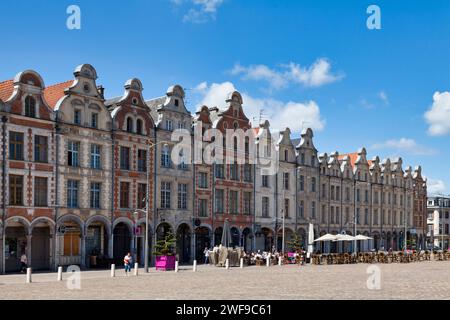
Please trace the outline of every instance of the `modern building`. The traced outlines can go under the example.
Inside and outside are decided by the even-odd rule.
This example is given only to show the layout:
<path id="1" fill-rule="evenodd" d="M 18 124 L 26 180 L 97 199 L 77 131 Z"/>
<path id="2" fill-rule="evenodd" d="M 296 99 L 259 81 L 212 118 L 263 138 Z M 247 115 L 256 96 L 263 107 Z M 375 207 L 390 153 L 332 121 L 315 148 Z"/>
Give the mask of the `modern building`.
<path id="1" fill-rule="evenodd" d="M 450 233 L 449 229 L 450 223 L 450 196 L 436 195 L 428 198 L 427 205 L 427 210 L 428 214 L 427 221 L 427 241 L 428 245 L 432 248 L 438 248 L 446 250 L 450 247 Z"/>

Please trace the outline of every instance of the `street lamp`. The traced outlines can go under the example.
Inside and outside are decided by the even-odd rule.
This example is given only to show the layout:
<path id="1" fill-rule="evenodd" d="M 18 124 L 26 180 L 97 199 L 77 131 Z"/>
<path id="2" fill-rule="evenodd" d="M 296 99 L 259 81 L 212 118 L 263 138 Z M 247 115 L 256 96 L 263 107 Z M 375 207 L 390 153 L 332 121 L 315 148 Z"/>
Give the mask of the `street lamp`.
<path id="1" fill-rule="evenodd" d="M 137 261 L 137 231 L 139 215 L 139 212 L 135 211 L 133 214 L 135 223 L 134 226 L 133 230 L 134 236 L 134 258 L 135 264 Z"/>
<path id="2" fill-rule="evenodd" d="M 150 172 L 147 167 L 146 173 L 147 175 L 147 195 L 144 200 L 146 204 L 145 210 L 141 209 L 136 209 L 134 213 L 135 216 L 138 216 L 139 212 L 144 213 L 146 217 L 145 221 L 144 252 L 144 268 L 146 273 L 148 273 L 148 263 L 149 257 L 148 238 L 149 222 L 150 200 L 149 202 L 150 196 L 150 183 L 149 185 Z M 168 146 L 168 141 L 162 141 L 158 143 L 153 143 L 149 141 L 147 151 L 147 166 L 150 162 L 150 153 L 153 148 L 162 143 L 166 149 Z M 154 222 L 156 222 L 156 212 L 154 212 Z M 156 235 L 156 230 L 154 230 L 154 231 Z M 155 155 L 155 159 L 156 157 L 158 155 Z M 136 245 L 137 247 L 137 240 Z M 153 169 L 156 170 L 156 168 Z M 156 199 L 153 200 L 156 201 Z"/>

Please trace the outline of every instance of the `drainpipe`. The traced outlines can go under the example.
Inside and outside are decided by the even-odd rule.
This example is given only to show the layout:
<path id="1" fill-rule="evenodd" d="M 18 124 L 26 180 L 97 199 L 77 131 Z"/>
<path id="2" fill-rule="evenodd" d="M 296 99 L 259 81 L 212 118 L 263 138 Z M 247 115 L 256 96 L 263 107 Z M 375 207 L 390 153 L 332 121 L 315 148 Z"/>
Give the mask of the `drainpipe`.
<path id="1" fill-rule="evenodd" d="M 55 158 L 56 156 L 55 163 L 55 190 L 56 192 L 55 197 L 54 228 L 54 243 L 53 247 L 54 255 L 54 270 L 56 271 L 58 267 L 58 254 L 57 245 L 58 229 L 57 227 L 59 203 L 59 169 L 60 135 L 60 130 L 58 118 L 58 111 L 56 111 L 55 136 Z"/>
<path id="2" fill-rule="evenodd" d="M 214 227 L 215 207 L 215 194 L 216 188 L 215 190 L 216 179 L 215 175 L 216 169 L 216 164 L 214 160 L 212 167 L 212 179 L 213 183 L 212 184 L 212 198 L 211 209 L 212 207 L 211 214 L 211 226 L 210 247 L 214 247 L 215 245 L 215 236 Z"/>
<path id="3" fill-rule="evenodd" d="M 192 190 L 193 188 L 193 198 L 192 202 L 193 206 L 192 210 L 193 210 L 192 214 L 193 230 L 193 259 L 191 260 L 196 260 L 196 243 L 196 232 L 195 227 L 196 229 L 195 222 L 195 218 L 197 210 L 196 209 L 196 175 L 195 154 L 195 135 L 193 135 L 192 142 L 191 147 L 192 145 L 192 156 L 191 160 L 193 169 Z"/>
<path id="4" fill-rule="evenodd" d="M 256 164 L 257 166 L 256 162 L 253 166 L 253 190 L 253 236 L 252 251 L 256 250 L 256 181 Z"/>
<path id="5" fill-rule="evenodd" d="M 110 204 L 111 206 L 110 211 L 111 209 L 110 215 L 111 217 L 110 234 L 112 246 L 108 249 L 110 250 L 109 254 L 110 258 L 114 259 L 114 210 L 115 188 L 115 137 L 114 122 L 112 122 L 111 131 L 111 147 L 112 145 L 111 152 L 111 187 L 110 185 L 111 193 L 111 202 Z"/>
<path id="6" fill-rule="evenodd" d="M 154 133 L 154 175 L 153 180 L 154 180 L 153 201 L 153 222 L 154 240 L 152 246 L 153 249 L 155 245 L 157 240 L 156 219 L 157 221 L 157 161 L 158 155 L 157 150 L 157 127 L 155 126 L 153 131 Z M 152 260 L 156 263 L 155 255 L 153 253 L 152 256 Z"/>
<path id="7" fill-rule="evenodd" d="M 2 140 L 3 144 L 2 151 L 2 207 L 3 211 L 2 216 L 2 229 L 3 227 L 2 234 L 2 273 L 4 274 L 6 273 L 5 266 L 5 256 L 6 234 L 6 178 L 6 127 L 7 117 L 3 115 L 2 120 Z"/>
<path id="8" fill-rule="evenodd" d="M 278 192 L 278 173 L 276 173 L 275 176 L 275 192 L 274 196 L 275 204 L 275 240 L 273 245 L 274 245 L 277 251 L 278 251 L 278 209 L 278 199 L 279 201 Z"/>

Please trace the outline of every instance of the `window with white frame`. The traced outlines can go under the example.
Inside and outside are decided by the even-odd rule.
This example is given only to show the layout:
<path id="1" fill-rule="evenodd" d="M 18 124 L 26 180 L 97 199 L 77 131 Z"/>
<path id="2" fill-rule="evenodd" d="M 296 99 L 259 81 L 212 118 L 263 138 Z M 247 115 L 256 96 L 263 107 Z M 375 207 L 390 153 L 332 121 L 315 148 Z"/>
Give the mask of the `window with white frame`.
<path id="1" fill-rule="evenodd" d="M 180 183 L 179 185 L 178 183 L 178 209 L 187 209 L 187 184 Z"/>
<path id="2" fill-rule="evenodd" d="M 169 182 L 161 182 L 161 208 L 164 209 L 170 209 L 171 205 L 171 183 Z"/>
<path id="3" fill-rule="evenodd" d="M 69 141 L 68 144 L 68 166 L 77 167 L 79 166 L 79 157 L 80 143 L 75 141 Z"/>
<path id="4" fill-rule="evenodd" d="M 92 144 L 91 147 L 91 168 L 94 169 L 101 169 L 101 146 L 96 144 Z"/>

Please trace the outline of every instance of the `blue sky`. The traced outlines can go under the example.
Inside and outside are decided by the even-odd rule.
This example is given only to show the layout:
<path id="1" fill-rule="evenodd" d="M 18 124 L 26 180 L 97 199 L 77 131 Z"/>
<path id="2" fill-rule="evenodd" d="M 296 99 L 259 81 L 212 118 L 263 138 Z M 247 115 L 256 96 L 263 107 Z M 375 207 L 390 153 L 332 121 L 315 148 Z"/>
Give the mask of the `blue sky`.
<path id="1" fill-rule="evenodd" d="M 168 86 L 177 82 L 187 89 L 189 108 L 193 111 L 199 103 L 220 104 L 227 91 L 234 88 L 243 93 L 245 107 L 250 118 L 257 117 L 261 108 L 274 127 L 290 126 L 297 136 L 302 126 L 312 126 L 315 130 L 316 145 L 321 152 L 352 152 L 365 145 L 370 156 L 402 156 L 405 165 L 422 165 L 432 191 L 450 192 L 450 61 L 450 2 L 444 0 L 422 1 L 323 1 L 200 0 L 54 1 L 41 1 L 0 2 L 0 24 L 4 32 L 1 53 L 0 79 L 9 79 L 23 69 L 33 69 L 41 73 L 47 85 L 71 79 L 74 66 L 88 62 L 98 70 L 98 83 L 106 87 L 106 97 L 121 95 L 126 79 L 137 77 L 143 81 L 145 98 L 163 95 Z M 367 6 L 377 4 L 381 10 L 381 30 L 369 30 L 366 25 Z M 68 5 L 78 5 L 81 10 L 81 30 L 69 30 L 66 26 Z"/>

